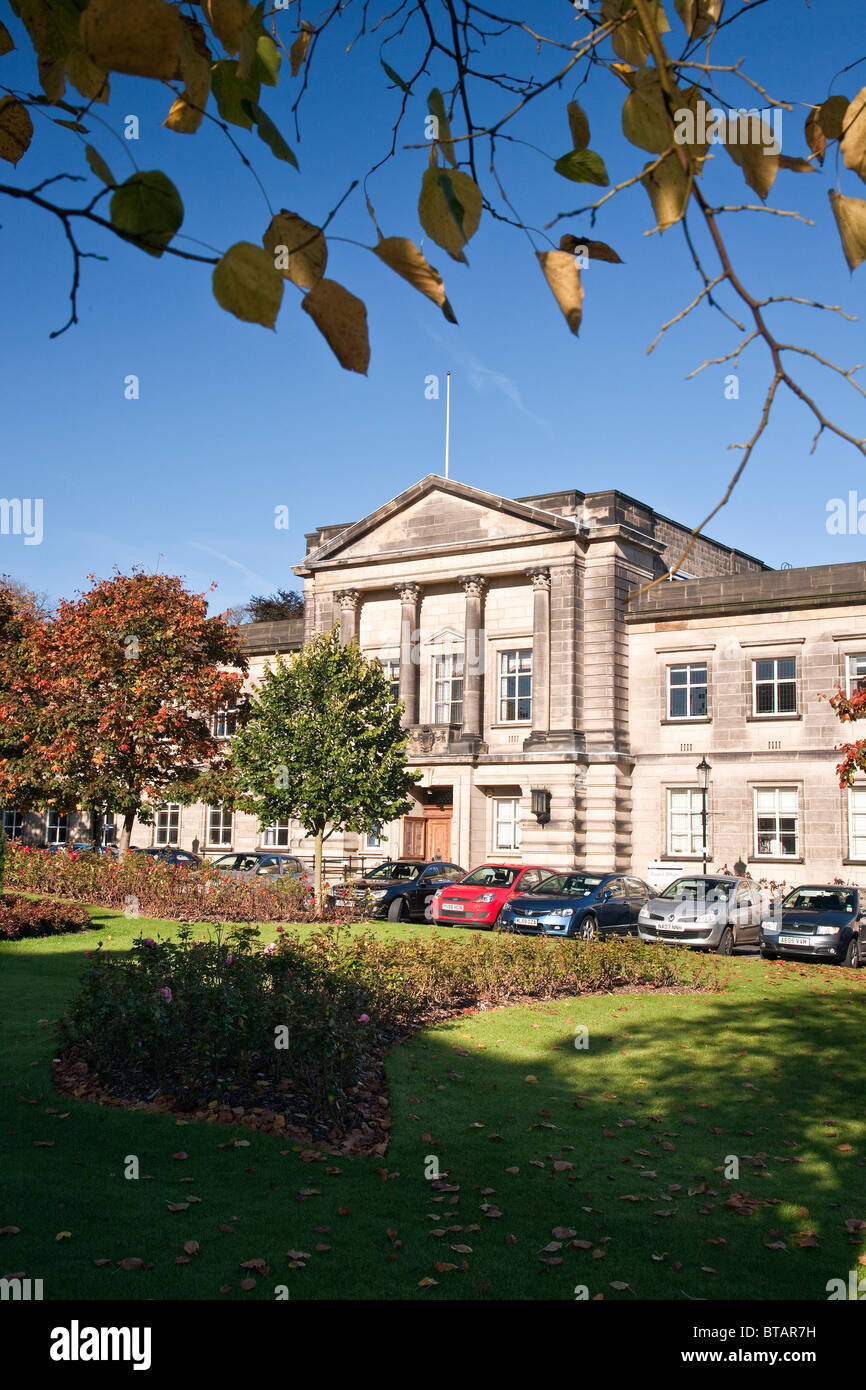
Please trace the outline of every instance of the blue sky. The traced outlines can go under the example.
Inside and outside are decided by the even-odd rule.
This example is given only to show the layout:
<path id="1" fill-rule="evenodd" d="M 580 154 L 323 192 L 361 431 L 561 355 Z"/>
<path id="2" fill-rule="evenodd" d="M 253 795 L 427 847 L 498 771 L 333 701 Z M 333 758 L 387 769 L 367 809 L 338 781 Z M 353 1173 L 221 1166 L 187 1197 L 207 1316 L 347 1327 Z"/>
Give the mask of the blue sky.
<path id="1" fill-rule="evenodd" d="M 357 244 L 332 241 L 328 273 L 367 302 L 372 351 L 368 378 L 342 371 L 288 284 L 275 333 L 234 320 L 212 300 L 209 267 L 147 255 L 86 230 L 81 244 L 111 259 L 84 262 L 78 325 L 56 340 L 48 337 L 67 317 L 71 258 L 58 223 L 23 203 L 0 198 L 0 301 L 3 331 L 1 492 L 44 499 L 44 540 L 38 547 L 0 535 L 0 567 L 58 599 L 84 585 L 86 575 L 139 565 L 184 575 L 196 590 L 217 581 L 216 606 L 240 604 L 252 593 L 299 584 L 291 572 L 314 525 L 356 520 L 429 472 L 442 472 L 445 372 L 452 374 L 452 477 L 507 496 L 616 487 L 691 525 L 720 498 L 737 459 L 728 445 L 748 439 L 756 425 L 769 376 L 766 349 L 752 346 L 739 366 L 740 399 L 724 398 L 725 367 L 712 367 L 688 382 L 685 373 L 736 345 L 735 329 L 705 306 L 669 332 L 650 358 L 645 350 L 662 325 L 701 289 L 678 229 L 647 237 L 654 220 L 640 185 L 610 200 L 591 234 L 614 245 L 625 265 L 590 263 L 580 338 L 571 337 L 523 233 L 485 216 L 462 267 L 429 240 L 423 248 L 444 277 L 458 327 Z M 378 38 L 345 51 L 357 28 L 353 5 L 322 48 L 302 110 L 299 142 L 287 111 L 298 87 L 286 73 L 262 102 L 297 150 L 301 173 L 275 160 L 253 133 L 234 130 L 273 203 L 319 221 L 386 150 L 399 102 L 378 64 Z M 780 173 L 768 204 L 801 210 L 816 226 L 762 213 L 722 218 L 732 257 L 744 283 L 759 294 L 791 294 L 842 306 L 861 322 L 780 305 L 770 320 L 783 340 L 802 343 L 849 367 L 863 358 L 866 267 L 850 276 L 832 223 L 827 188 L 865 197 L 863 186 L 832 154 L 819 174 Z M 826 502 L 866 485 L 862 455 L 826 434 L 811 457 L 812 420 L 803 407 L 782 394 L 771 426 L 733 499 L 708 528 L 710 534 L 779 566 L 862 559 L 863 537 L 827 535 Z M 160 127 L 170 102 L 147 81 L 116 76 L 106 119 L 120 132 L 125 114 L 139 115 L 142 135 L 130 148 L 139 167 L 165 169 L 183 194 L 186 233 L 222 250 L 236 240 L 259 241 L 271 217 L 261 192 L 216 127 L 181 137 Z M 866 81 L 866 64 L 831 81 L 854 58 L 848 30 L 863 10 L 855 0 L 767 0 L 716 40 L 714 62 L 727 64 L 752 53 L 746 69 L 774 94 L 804 104 L 837 91 L 852 97 Z M 564 107 L 573 96 L 583 103 L 613 183 L 639 170 L 646 158 L 622 136 L 619 111 L 626 89 L 600 72 L 579 90 L 570 79 L 531 106 L 513 132 L 556 157 L 571 147 Z M 537 226 L 601 193 L 555 175 L 551 160 L 519 145 L 500 146 L 497 163 L 507 194 L 527 222 Z M 425 151 L 401 150 L 368 187 L 383 233 L 422 239 L 416 208 Z M 28 187 L 61 169 L 89 176 L 82 142 L 40 114 L 32 146 L 17 168 L 2 164 L 0 181 Z M 864 399 L 805 359 L 791 365 L 830 416 L 856 435 L 866 435 Z M 716 204 L 758 201 L 719 147 L 703 181 Z M 532 25 L 570 40 L 586 28 L 562 0 L 532 4 Z M 376 235 L 357 188 L 328 231 L 371 245 Z M 436 67 L 420 80 L 399 143 L 422 141 L 428 87 L 448 80 Z M 0 83 L 35 91 L 36 78 L 21 41 L 19 51 L 0 59 Z M 133 172 L 123 141 L 96 124 L 90 137 L 119 177 Z M 784 114 L 783 150 L 803 155 L 805 105 Z M 550 71 L 529 40 L 491 67 Z M 744 84 L 724 78 L 721 105 L 755 105 Z M 397 72 L 410 72 L 409 42 L 398 40 L 385 49 Z M 96 184 L 57 186 L 73 206 Z M 440 401 L 425 399 L 424 382 L 433 373 L 443 381 Z M 591 232 L 585 217 L 563 221 L 554 231 Z M 140 378 L 140 400 L 123 398 L 127 375 Z M 277 506 L 290 507 L 290 530 L 273 527 Z M 18 41 L 22 26 L 1 3 L 2 18 Z M 492 191 L 486 149 L 478 162 L 486 190 Z M 501 109 L 478 96 L 481 117 Z"/>

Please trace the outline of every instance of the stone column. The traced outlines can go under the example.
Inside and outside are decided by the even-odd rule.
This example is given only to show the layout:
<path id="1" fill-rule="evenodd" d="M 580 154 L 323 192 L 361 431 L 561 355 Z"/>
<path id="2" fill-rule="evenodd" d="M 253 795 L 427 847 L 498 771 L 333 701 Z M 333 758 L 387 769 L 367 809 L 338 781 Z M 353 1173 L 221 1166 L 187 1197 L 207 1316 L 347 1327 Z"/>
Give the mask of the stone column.
<path id="1" fill-rule="evenodd" d="M 346 645 L 357 637 L 357 606 L 360 595 L 357 590 L 349 589 L 335 592 L 334 596 L 340 606 L 340 641 L 342 645 Z"/>
<path id="2" fill-rule="evenodd" d="M 543 739 L 549 731 L 550 691 L 550 599 L 551 583 L 550 570 L 544 566 L 526 570 L 533 584 L 532 733 L 533 739 Z"/>
<path id="3" fill-rule="evenodd" d="M 418 608 L 421 592 L 421 586 L 413 582 L 394 585 L 402 602 L 400 648 L 400 676 L 399 680 L 400 698 L 404 705 L 403 726 L 407 727 L 418 724 L 419 720 L 420 654 L 418 638 Z"/>
<path id="4" fill-rule="evenodd" d="M 465 635 L 463 716 L 462 737 L 466 739 L 481 739 L 483 732 L 483 707 L 484 677 L 483 672 L 485 653 L 482 649 L 483 634 L 483 597 L 485 580 L 478 575 L 459 576 L 458 581 L 465 590 Z"/>

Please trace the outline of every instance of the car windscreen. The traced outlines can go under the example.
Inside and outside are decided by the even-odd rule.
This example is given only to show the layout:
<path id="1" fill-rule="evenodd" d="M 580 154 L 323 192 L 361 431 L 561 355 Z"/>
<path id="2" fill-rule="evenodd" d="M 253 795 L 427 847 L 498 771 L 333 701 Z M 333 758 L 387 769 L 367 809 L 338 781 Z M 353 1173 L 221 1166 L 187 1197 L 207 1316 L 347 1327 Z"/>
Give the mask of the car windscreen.
<path id="1" fill-rule="evenodd" d="M 660 896 L 665 899 L 679 901 L 724 901 L 728 899 L 734 886 L 730 880 L 703 878 L 696 879 L 682 878 L 669 885 Z"/>
<path id="2" fill-rule="evenodd" d="M 839 888 L 833 887 L 803 887 L 796 889 L 785 898 L 782 905 L 784 910 L 824 912 L 837 912 L 854 913 L 856 906 L 856 891 L 852 889 Z"/>
<path id="3" fill-rule="evenodd" d="M 214 862 L 214 867 L 222 870 L 239 871 L 245 871 L 254 868 L 258 862 L 258 856 L 251 854 L 229 854 L 217 858 Z"/>
<path id="4" fill-rule="evenodd" d="M 554 874 L 542 880 L 536 888 L 532 890 L 535 894 L 542 895 L 565 896 L 579 898 L 589 896 L 603 881 L 601 876 L 578 874 Z"/>
<path id="5" fill-rule="evenodd" d="M 369 879 L 410 880 L 418 876 L 420 865 L 403 862 L 394 862 L 378 866 L 365 876 Z"/>
<path id="6" fill-rule="evenodd" d="M 485 865 L 475 870 L 461 880 L 462 885 L 469 886 L 481 886 L 491 888 L 500 888 L 511 887 L 521 870 L 517 868 L 501 866 Z"/>

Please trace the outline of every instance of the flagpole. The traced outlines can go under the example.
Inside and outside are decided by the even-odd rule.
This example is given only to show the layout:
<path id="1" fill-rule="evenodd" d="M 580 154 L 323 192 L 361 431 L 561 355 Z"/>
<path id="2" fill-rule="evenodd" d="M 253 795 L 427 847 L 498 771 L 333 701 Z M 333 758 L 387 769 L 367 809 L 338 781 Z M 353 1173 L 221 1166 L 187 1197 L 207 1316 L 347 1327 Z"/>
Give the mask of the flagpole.
<path id="1" fill-rule="evenodd" d="M 445 442 L 445 470 L 444 475 L 447 480 L 449 478 L 450 446 L 450 404 L 451 382 L 451 373 L 449 370 L 446 375 L 446 419 Z"/>

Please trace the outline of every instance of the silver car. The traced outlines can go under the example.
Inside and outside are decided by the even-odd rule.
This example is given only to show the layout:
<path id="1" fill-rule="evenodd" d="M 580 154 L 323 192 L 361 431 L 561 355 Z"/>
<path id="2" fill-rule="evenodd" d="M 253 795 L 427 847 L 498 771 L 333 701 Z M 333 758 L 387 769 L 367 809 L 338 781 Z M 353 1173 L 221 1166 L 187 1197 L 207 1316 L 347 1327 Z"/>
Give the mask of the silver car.
<path id="1" fill-rule="evenodd" d="M 738 945 L 758 944 L 763 913 L 763 902 L 759 886 L 749 878 L 717 875 L 683 876 L 668 886 L 658 897 L 649 900 L 638 915 L 638 934 L 643 941 L 682 945 L 729 956 Z"/>
<path id="2" fill-rule="evenodd" d="M 302 877 L 305 873 L 302 862 L 294 856 L 266 851 L 224 853 L 212 862 L 214 869 L 234 879 L 246 880 L 290 876 Z"/>

